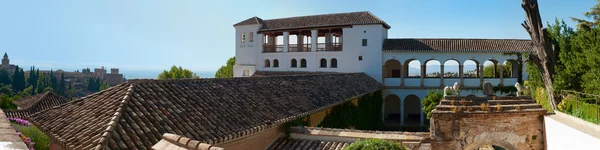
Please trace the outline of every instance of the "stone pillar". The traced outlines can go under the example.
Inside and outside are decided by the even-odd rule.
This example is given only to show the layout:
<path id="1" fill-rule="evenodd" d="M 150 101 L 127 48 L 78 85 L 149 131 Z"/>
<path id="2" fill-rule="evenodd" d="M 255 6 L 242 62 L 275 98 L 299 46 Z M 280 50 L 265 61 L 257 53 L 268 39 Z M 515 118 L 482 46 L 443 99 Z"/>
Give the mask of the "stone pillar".
<path id="1" fill-rule="evenodd" d="M 440 65 L 440 72 L 441 70 L 440 75 L 440 87 L 444 87 L 444 65 Z"/>
<path id="2" fill-rule="evenodd" d="M 421 69 L 420 82 L 420 87 L 424 87 L 424 78 L 426 74 L 426 65 L 421 65 Z"/>
<path id="3" fill-rule="evenodd" d="M 312 52 L 316 52 L 317 50 L 317 44 L 318 34 L 318 30 L 311 30 L 311 50 Z"/>
<path id="4" fill-rule="evenodd" d="M 424 115 L 423 111 L 421 111 L 420 112 L 420 126 L 423 127 L 424 126 L 425 114 Z M 421 109 L 423 108 L 422 104 L 422 101 L 421 102 L 420 100 L 419 106 L 420 104 L 420 110 L 423 110 Z M 421 99 L 420 97 L 421 101 L 422 99 L 422 97 Z"/>
<path id="5" fill-rule="evenodd" d="M 400 86 L 403 87 L 405 86 L 404 80 L 405 76 L 405 73 L 408 73 L 406 72 L 404 67 L 409 65 L 406 64 L 404 65 L 400 65 L 401 71 L 400 69 L 401 75 L 401 82 Z"/>
<path id="6" fill-rule="evenodd" d="M 464 66 L 461 64 L 459 64 L 459 73 L 460 83 L 461 87 L 464 87 L 464 80 L 463 73 L 464 69 L 463 71 Z"/>
<path id="7" fill-rule="evenodd" d="M 325 33 L 325 44 L 326 42 L 325 46 L 325 50 L 331 50 L 332 46 L 331 48 L 332 45 L 330 44 L 333 43 L 332 40 L 332 35 L 329 31 L 329 33 Z"/>
<path id="8" fill-rule="evenodd" d="M 483 75 L 484 69 L 482 68 L 484 68 L 483 64 L 481 64 L 477 67 L 479 68 L 478 71 L 480 79 L 480 87 L 482 87 L 484 82 L 484 73 Z"/>
<path id="9" fill-rule="evenodd" d="M 500 64 L 498 66 L 499 71 L 500 69 L 499 75 L 499 77 L 500 79 L 499 83 L 502 87 L 504 85 L 503 80 L 503 66 L 504 65 Z"/>
<path id="10" fill-rule="evenodd" d="M 493 78 L 497 78 L 496 74 L 497 68 L 497 63 L 494 63 L 493 61 Z"/>
<path id="11" fill-rule="evenodd" d="M 283 32 L 283 52 L 288 52 L 289 50 L 289 32 Z"/>
<path id="12" fill-rule="evenodd" d="M 297 36 L 297 50 L 295 51 L 302 51 L 306 50 L 304 48 L 304 35 L 301 33 L 300 32 Z"/>
<path id="13" fill-rule="evenodd" d="M 400 113 L 401 111 L 400 120 L 400 125 L 403 126 L 404 126 L 404 116 L 405 114 L 404 109 L 403 105 L 404 107 L 404 100 L 401 99 L 400 106 Z"/>

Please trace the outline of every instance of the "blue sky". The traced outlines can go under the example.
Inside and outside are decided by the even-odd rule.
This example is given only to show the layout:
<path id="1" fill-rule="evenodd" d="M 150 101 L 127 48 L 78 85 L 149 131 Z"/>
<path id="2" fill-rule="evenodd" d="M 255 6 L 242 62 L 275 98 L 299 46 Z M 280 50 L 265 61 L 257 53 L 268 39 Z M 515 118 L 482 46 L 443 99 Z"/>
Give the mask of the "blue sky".
<path id="1" fill-rule="evenodd" d="M 234 56 L 234 31 L 233 24 L 253 16 L 258 16 L 265 19 L 317 14 L 360 11 L 370 11 L 392 26 L 389 32 L 389 37 L 396 38 L 505 38 L 528 39 L 529 37 L 520 24 L 525 19 L 520 0 L 403 0 L 383 1 L 371 0 L 367 1 L 333 0 L 287 0 L 283 1 L 257 0 L 232 1 L 180 0 L 173 1 L 155 0 L 63 0 L 43 1 L 21 0 L 16 1 L 0 0 L 0 52 L 8 52 L 12 63 L 28 68 L 32 65 L 46 69 L 77 69 L 87 67 L 93 68 L 102 66 L 121 68 L 121 70 L 152 71 L 167 69 L 172 65 L 179 65 L 197 72 L 208 71 L 212 72 L 219 68 L 230 57 Z M 582 14 L 595 4 L 597 0 L 540 0 L 542 20 L 554 22 L 554 18 L 563 18 L 571 25 L 575 24 L 567 17 L 582 17 Z"/>

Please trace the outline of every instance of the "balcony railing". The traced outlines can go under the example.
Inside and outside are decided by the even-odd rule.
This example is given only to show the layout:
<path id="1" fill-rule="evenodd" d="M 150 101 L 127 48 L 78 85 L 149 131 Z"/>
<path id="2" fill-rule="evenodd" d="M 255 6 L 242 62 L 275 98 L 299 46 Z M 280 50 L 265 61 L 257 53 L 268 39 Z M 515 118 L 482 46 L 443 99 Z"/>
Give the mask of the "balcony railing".
<path id="1" fill-rule="evenodd" d="M 318 43 L 317 46 L 317 51 L 342 51 L 342 43 Z"/>
<path id="2" fill-rule="evenodd" d="M 310 52 L 311 50 L 311 46 L 312 48 L 311 44 L 289 44 L 289 50 L 287 51 L 292 52 Z"/>
<path id="3" fill-rule="evenodd" d="M 283 45 L 270 45 L 264 44 L 263 47 L 263 52 L 283 52 Z"/>

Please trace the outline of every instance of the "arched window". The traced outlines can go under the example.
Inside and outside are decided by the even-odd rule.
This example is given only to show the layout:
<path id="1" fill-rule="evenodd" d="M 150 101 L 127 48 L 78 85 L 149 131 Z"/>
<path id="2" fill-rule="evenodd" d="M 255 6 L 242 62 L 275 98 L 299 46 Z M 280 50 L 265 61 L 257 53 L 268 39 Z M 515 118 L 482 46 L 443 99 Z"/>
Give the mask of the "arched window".
<path id="1" fill-rule="evenodd" d="M 273 67 L 276 67 L 274 68 L 279 67 L 279 61 L 276 59 L 274 59 L 273 62 Z"/>
<path id="2" fill-rule="evenodd" d="M 327 66 L 327 60 L 324 58 L 323 57 L 320 61 L 320 67 L 322 68 L 326 68 Z"/>
<path id="3" fill-rule="evenodd" d="M 296 68 L 297 66 L 297 60 L 296 59 L 292 59 L 291 62 L 291 66 L 292 68 Z"/>
<path id="4" fill-rule="evenodd" d="M 331 68 L 337 68 L 337 59 L 336 58 L 332 58 L 331 61 L 330 69 Z"/>
<path id="5" fill-rule="evenodd" d="M 307 64 L 306 60 L 305 59 L 301 59 L 301 60 L 300 64 L 301 62 L 300 67 L 302 68 L 306 68 Z"/>
<path id="6" fill-rule="evenodd" d="M 270 61 L 267 59 L 265 59 L 264 63 L 264 67 L 270 67 Z"/>
<path id="7" fill-rule="evenodd" d="M 253 42 L 253 32 L 250 32 L 249 35 L 249 42 Z"/>
<path id="8" fill-rule="evenodd" d="M 245 41 L 245 33 L 242 33 L 241 36 L 241 42 L 244 43 Z"/>

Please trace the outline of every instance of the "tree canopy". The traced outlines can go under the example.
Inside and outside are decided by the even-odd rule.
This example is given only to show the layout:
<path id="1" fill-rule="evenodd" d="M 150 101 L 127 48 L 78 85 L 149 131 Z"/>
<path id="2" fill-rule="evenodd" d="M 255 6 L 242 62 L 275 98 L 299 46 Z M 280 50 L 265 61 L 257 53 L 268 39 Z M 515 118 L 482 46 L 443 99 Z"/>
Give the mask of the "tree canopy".
<path id="1" fill-rule="evenodd" d="M 227 61 L 225 66 L 221 66 L 215 74 L 215 78 L 229 78 L 233 77 L 233 67 L 235 64 L 235 57 L 232 57 Z"/>
<path id="2" fill-rule="evenodd" d="M 431 113 L 440 102 L 443 97 L 442 93 L 441 93 L 437 91 L 429 91 L 428 95 L 423 99 L 422 104 L 423 108 L 422 110 L 426 115 L 428 119 L 431 118 Z"/>
<path id="3" fill-rule="evenodd" d="M 589 30 L 593 28 L 597 28 L 599 26 L 600 22 L 600 0 L 598 0 L 599 3 L 590 8 L 590 11 L 584 13 L 584 16 L 592 19 L 591 21 L 585 20 L 587 19 L 583 19 L 572 17 L 570 18 L 578 23 L 577 27 L 580 29 L 587 30 Z"/>
<path id="4" fill-rule="evenodd" d="M 179 67 L 173 65 L 170 70 L 164 70 L 160 75 L 159 73 L 158 78 L 159 80 L 168 79 L 184 79 L 199 78 L 199 76 L 198 76 L 190 70 L 182 68 L 181 66 Z"/>

